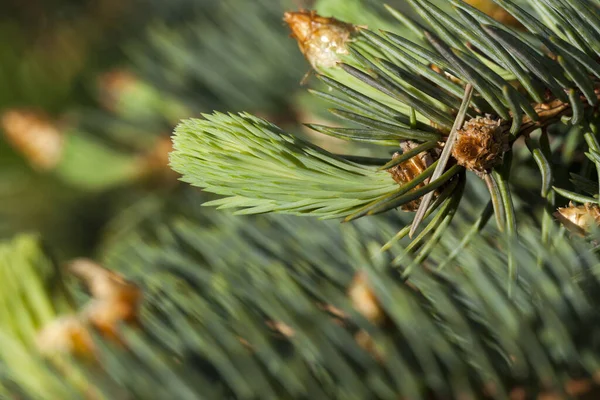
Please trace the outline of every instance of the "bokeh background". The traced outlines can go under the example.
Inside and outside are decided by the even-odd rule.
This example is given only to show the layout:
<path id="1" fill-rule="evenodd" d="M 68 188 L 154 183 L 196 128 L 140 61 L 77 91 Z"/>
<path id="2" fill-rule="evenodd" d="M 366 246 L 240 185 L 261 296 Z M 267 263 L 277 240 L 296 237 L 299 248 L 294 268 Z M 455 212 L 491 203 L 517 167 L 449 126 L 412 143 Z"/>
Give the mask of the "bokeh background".
<path id="1" fill-rule="evenodd" d="M 298 122 L 318 108 L 305 98 L 306 91 L 299 84 L 308 67 L 282 20 L 284 10 L 315 6 L 309 1 L 248 0 L 4 0 L 0 9 L 0 204 L 0 238 L 10 237 L 19 232 L 39 232 L 61 260 L 77 255 L 93 256 L 111 233 L 128 224 L 124 212 L 134 209 L 131 224 L 138 223 L 152 213 L 141 203 L 172 203 L 194 191 L 177 184 L 177 177 L 167 167 L 171 132 L 179 120 L 212 111 L 248 111 L 270 119 L 286 129 L 303 134 Z"/>

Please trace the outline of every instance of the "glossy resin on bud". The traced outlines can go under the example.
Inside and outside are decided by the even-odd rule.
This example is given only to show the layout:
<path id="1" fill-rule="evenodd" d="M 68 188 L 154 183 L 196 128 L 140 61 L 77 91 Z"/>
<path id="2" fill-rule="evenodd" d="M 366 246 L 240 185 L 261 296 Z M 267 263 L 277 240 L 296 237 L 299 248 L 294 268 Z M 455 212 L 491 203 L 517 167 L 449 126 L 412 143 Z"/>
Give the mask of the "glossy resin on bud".
<path id="1" fill-rule="evenodd" d="M 346 46 L 352 35 L 358 28 L 351 24 L 343 22 L 331 17 L 329 18 L 320 16 L 314 11 L 309 11 L 303 10 L 296 12 L 286 12 L 284 15 L 284 20 L 289 26 L 292 32 L 291 36 L 296 39 L 301 51 L 314 69 L 334 67 L 340 60 L 340 55 L 349 54 Z"/>

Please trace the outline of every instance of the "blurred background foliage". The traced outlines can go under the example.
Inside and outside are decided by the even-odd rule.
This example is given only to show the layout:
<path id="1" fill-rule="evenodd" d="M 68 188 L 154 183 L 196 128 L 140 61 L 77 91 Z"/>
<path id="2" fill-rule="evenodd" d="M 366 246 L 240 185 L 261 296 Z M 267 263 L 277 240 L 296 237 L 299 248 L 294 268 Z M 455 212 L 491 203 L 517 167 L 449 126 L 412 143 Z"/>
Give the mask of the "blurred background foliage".
<path id="1" fill-rule="evenodd" d="M 295 5 L 281 1 L 232 1 L 216 2 L 208 0 L 146 1 L 16 0 L 3 3 L 0 19 L 0 35 L 5 38 L 0 45 L 0 103 L 2 135 L 0 142 L 0 237 L 8 237 L 19 231 L 39 231 L 63 257 L 93 253 L 105 224 L 123 208 L 152 193 L 173 197 L 178 191 L 174 176 L 166 168 L 170 132 L 179 119 L 214 110 L 249 110 L 292 125 L 296 123 L 295 96 L 299 82 L 307 68 L 281 20 L 282 10 Z"/>
<path id="2" fill-rule="evenodd" d="M 247 111 L 266 118 L 292 133 L 311 136 L 311 140 L 331 151 L 340 152 L 348 148 L 348 143 L 315 134 L 298 123 L 320 121 L 329 117 L 323 103 L 308 94 L 300 82 L 309 68 L 281 19 L 284 11 L 312 7 L 325 14 L 376 28 L 394 29 L 389 16 L 383 17 L 384 9 L 365 7 L 377 3 L 371 0 L 267 0 L 249 1 L 176 0 L 172 1 L 112 0 L 93 1 L 77 0 L 7 0 L 0 15 L 0 36 L 7 39 L 0 42 L 0 128 L 3 134 L 0 138 L 0 237 L 9 237 L 20 231 L 40 232 L 63 258 L 81 254 L 92 255 L 101 239 L 106 224 L 140 199 L 153 193 L 159 196 L 177 196 L 179 190 L 175 176 L 166 166 L 172 128 L 180 119 L 212 111 Z M 370 155 L 369 147 L 356 149 L 355 154 Z"/>

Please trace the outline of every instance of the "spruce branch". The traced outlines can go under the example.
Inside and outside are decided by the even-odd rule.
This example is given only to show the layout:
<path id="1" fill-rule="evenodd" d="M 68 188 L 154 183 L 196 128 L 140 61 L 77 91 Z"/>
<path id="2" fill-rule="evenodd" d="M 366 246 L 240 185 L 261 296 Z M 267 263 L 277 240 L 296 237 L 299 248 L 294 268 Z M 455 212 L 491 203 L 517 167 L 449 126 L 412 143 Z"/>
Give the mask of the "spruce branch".
<path id="1" fill-rule="evenodd" d="M 570 39 L 576 38 L 577 50 L 554 39 L 555 31 L 565 32 L 564 22 L 558 12 L 544 14 L 545 22 L 538 22 L 539 16 L 531 16 L 517 7 L 508 7 L 522 21 L 525 28 L 532 26 L 532 37 L 495 21 L 468 4 L 456 0 L 454 13 L 443 11 L 428 0 L 410 0 L 410 4 L 424 20 L 424 24 L 409 24 L 407 17 L 400 20 L 421 32 L 421 43 L 414 43 L 387 31 L 381 36 L 366 29 L 359 30 L 356 43 L 348 44 L 352 57 L 344 59 L 339 68 L 349 74 L 353 79 L 345 79 L 331 70 L 324 73 L 335 74 L 338 79 L 332 87 L 347 93 L 344 84 L 353 87 L 352 81 L 356 79 L 378 91 L 379 95 L 364 91 L 367 103 L 375 100 L 385 104 L 392 98 L 407 105 L 416 112 L 421 122 L 423 117 L 445 137 L 447 131 L 443 121 L 433 110 L 439 106 L 438 99 L 432 98 L 431 81 L 443 92 L 442 102 L 453 113 L 457 113 L 456 101 L 460 100 L 458 89 L 472 83 L 477 91 L 462 136 L 469 138 L 454 154 L 459 164 L 465 166 L 479 174 L 491 171 L 491 166 L 500 163 L 507 146 L 499 145 L 487 152 L 486 167 L 468 156 L 481 157 L 472 146 L 475 142 L 486 143 L 481 131 L 471 130 L 478 120 L 489 116 L 497 121 L 497 137 L 512 132 L 511 144 L 520 136 L 528 137 L 534 130 L 547 127 L 560 121 L 580 124 L 595 111 L 599 93 L 597 83 L 589 74 L 596 74 L 600 65 L 595 61 L 596 55 L 586 43 L 593 39 L 592 28 L 594 17 L 578 22 L 583 26 L 568 30 Z M 538 164 L 543 178 L 542 196 L 546 195 L 551 182 L 552 171 L 541 150 L 530 145 L 532 156 Z M 441 84 L 439 79 L 432 80 L 432 71 L 436 71 L 458 87 Z M 578 7 L 550 2 L 552 7 L 572 13 Z M 411 117 L 398 107 L 393 119 L 405 121 Z M 526 95 L 515 89 L 509 79 L 515 80 L 527 91 Z M 378 135 L 377 140 L 387 145 L 392 136 Z M 508 138 L 494 137 L 493 143 L 507 142 Z M 332 128 L 318 126 L 317 131 L 325 132 Z M 523 21 L 530 17 L 535 21 L 528 24 Z M 418 140 L 407 133 L 405 139 Z M 546 26 L 548 15 L 553 22 Z M 339 133 L 345 128 L 334 128 Z"/>
<path id="2" fill-rule="evenodd" d="M 506 222 L 514 230 L 513 206 L 508 184 L 503 175 L 492 171 L 510 158 L 511 146 L 518 138 L 557 123 L 583 124 L 595 112 L 600 93 L 598 81 L 600 67 L 595 49 L 597 15 L 576 18 L 579 27 L 572 26 L 561 16 L 581 12 L 581 7 L 557 0 L 536 8 L 533 15 L 508 0 L 500 2 L 523 26 L 505 26 L 465 2 L 454 0 L 452 9 L 441 9 L 429 0 L 410 0 L 409 4 L 423 20 L 412 22 L 398 11 L 392 13 L 418 36 L 411 41 L 393 32 L 376 32 L 311 12 L 287 13 L 286 19 L 303 52 L 328 90 L 310 90 L 313 94 L 334 104 L 333 114 L 351 125 L 346 127 L 306 124 L 318 132 L 351 141 L 401 147 L 408 143 L 422 144 L 438 163 L 435 177 L 429 164 L 410 174 L 412 181 L 401 180 L 395 190 L 387 176 L 368 166 L 350 162 L 344 157 L 336 157 L 283 134 L 274 126 L 245 114 L 237 117 L 217 115 L 199 121 L 183 123 L 176 131 L 173 166 L 190 183 L 227 197 L 207 203 L 222 208 L 243 208 L 238 213 L 276 212 L 315 215 L 324 218 L 344 217 L 349 220 L 386 211 L 399 206 L 410 211 L 409 203 L 418 204 L 420 196 L 427 195 L 415 219 L 414 230 L 431 198 L 466 167 L 482 177 L 494 172 L 496 185 L 488 179 L 497 220 Z M 542 176 L 542 197 L 546 198 L 553 176 L 548 155 L 528 138 L 528 146 Z M 464 111 L 465 123 L 457 127 L 462 140 L 456 150 L 448 141 L 465 89 L 474 87 L 472 99 Z M 398 170 L 422 157 L 420 152 L 411 156 L 396 156 L 382 167 L 398 177 Z M 438 160 L 442 149 L 453 154 L 453 162 L 445 169 L 445 160 Z M 281 151 L 295 161 L 295 165 L 277 156 Z M 481 121 L 490 121 L 484 128 Z M 437 146 L 429 150 L 429 143 Z"/>

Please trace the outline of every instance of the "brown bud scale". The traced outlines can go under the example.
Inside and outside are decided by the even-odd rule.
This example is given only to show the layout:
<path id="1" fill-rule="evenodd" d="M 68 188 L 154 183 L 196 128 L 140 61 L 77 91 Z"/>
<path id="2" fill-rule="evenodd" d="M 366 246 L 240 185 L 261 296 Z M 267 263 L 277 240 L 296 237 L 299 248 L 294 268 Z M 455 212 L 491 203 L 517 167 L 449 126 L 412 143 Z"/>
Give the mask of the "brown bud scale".
<path id="1" fill-rule="evenodd" d="M 480 175 L 489 172 L 493 166 L 501 162 L 503 153 L 509 150 L 508 124 L 502 124 L 502 120 L 494 120 L 487 116 L 485 117 L 476 117 L 466 122 L 462 128 L 458 130 L 458 134 L 456 142 L 453 148 L 452 153 L 458 164 Z"/>
<path id="2" fill-rule="evenodd" d="M 405 161 L 389 169 L 388 170 L 394 180 L 400 185 L 410 182 L 422 173 L 435 161 L 429 152 L 425 151 L 420 153 Z M 416 211 L 421 203 L 419 198 L 401 206 L 401 209 L 405 211 Z M 409 151 L 419 144 L 411 141 L 406 141 L 401 144 L 404 153 L 405 152 Z M 426 179 L 411 190 L 416 190 L 426 185 L 430 179 Z M 393 155 L 393 159 L 402 155 L 397 152 Z"/>
<path id="3" fill-rule="evenodd" d="M 558 208 L 556 212 L 553 215 L 570 231 L 575 234 L 582 236 L 590 232 L 592 226 L 596 226 L 600 225 L 600 207 L 596 204 L 590 203 L 586 203 L 577 207 L 572 203 L 567 207 Z"/>

